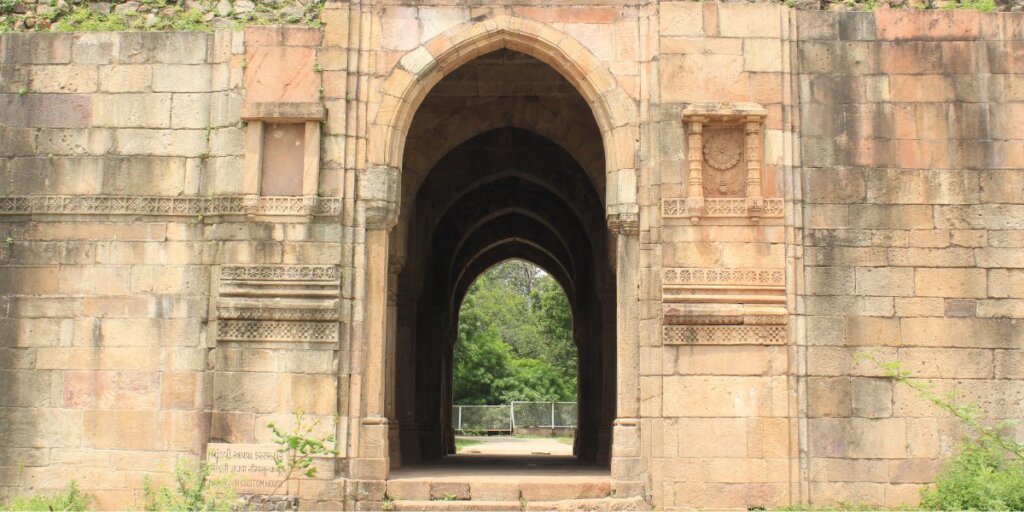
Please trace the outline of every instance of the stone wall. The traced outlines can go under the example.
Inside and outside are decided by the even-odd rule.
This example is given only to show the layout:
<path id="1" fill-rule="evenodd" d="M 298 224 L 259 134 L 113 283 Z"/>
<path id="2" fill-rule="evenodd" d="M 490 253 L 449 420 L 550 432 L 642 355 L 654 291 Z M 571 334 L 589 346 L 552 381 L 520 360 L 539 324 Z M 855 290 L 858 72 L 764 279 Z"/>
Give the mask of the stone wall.
<path id="1" fill-rule="evenodd" d="M 266 421 L 285 421 L 296 407 L 325 420 L 338 413 L 341 456 L 337 469 L 293 489 L 308 505 L 351 500 L 380 503 L 388 464 L 388 415 L 394 414 L 394 345 L 388 346 L 390 288 L 401 267 L 404 209 L 416 190 L 399 190 L 399 170 L 414 184 L 447 146 L 505 124 L 566 135 L 564 147 L 603 188 L 617 296 L 616 417 L 611 471 L 617 493 L 643 495 L 660 507 L 753 507 L 805 501 L 912 502 L 961 434 L 954 422 L 853 357 L 869 349 L 946 389 L 958 389 L 999 417 L 1020 417 L 1024 267 L 1024 132 L 1014 123 L 1024 102 L 1023 17 L 971 12 L 800 13 L 783 6 L 671 2 L 637 5 L 567 5 L 551 3 L 476 6 L 332 3 L 324 11 L 325 30 L 272 27 L 210 33 L 4 34 L 0 45 L 0 423 L 0 494 L 61 487 L 73 477 L 110 507 L 133 502 L 145 474 L 166 478 L 176 456 L 199 457 L 208 441 L 267 442 Z M 447 132 L 411 120 L 434 83 L 478 89 L 494 84 L 486 75 L 449 75 L 462 63 L 502 48 L 527 54 L 559 71 L 565 81 L 540 73 L 527 86 L 578 89 L 598 127 L 576 131 L 524 98 L 508 117 L 478 99 L 458 101 L 472 110 Z M 261 195 L 260 180 L 287 170 L 286 195 Z M 424 110 L 427 121 L 444 118 L 444 89 Z M 403 161 L 403 147 L 436 152 Z M 587 112 L 575 102 L 565 112 Z"/>
<path id="2" fill-rule="evenodd" d="M 0 340 L 0 421 L 6 426 L 0 436 L 0 493 L 59 489 L 72 479 L 99 497 L 101 508 L 133 504 L 145 474 L 163 483 L 179 457 L 197 458 L 208 441 L 269 442 L 268 420 L 286 424 L 297 407 L 329 420 L 336 407 L 337 371 L 334 343 L 256 341 L 240 351 L 238 339 L 213 329 L 218 312 L 244 320 L 253 301 L 245 275 L 265 264 L 300 270 L 337 262 L 341 226 L 322 215 L 334 208 L 327 197 L 315 216 L 296 206 L 298 198 L 267 199 L 248 220 L 240 197 L 245 141 L 240 115 L 245 58 L 242 32 L 8 35 L 2 36 L 2 136 L 0 166 L 0 261 Z M 225 292 L 221 271 L 233 273 L 233 295 Z M 297 38 L 309 32 L 318 42 L 319 31 L 299 28 L 287 32 Z"/>
<path id="3" fill-rule="evenodd" d="M 892 505 L 916 500 L 919 484 L 930 481 L 942 458 L 951 454 L 962 432 L 957 423 L 909 390 L 878 378 L 880 368 L 852 360 L 857 351 L 875 352 L 882 361 L 899 361 L 905 370 L 932 381 L 940 393 L 955 390 L 996 418 L 1020 418 L 1021 414 L 1021 360 L 1024 339 L 1021 232 L 1024 222 L 1024 131 L 1016 120 L 1023 105 L 1020 19 L 963 13 L 797 16 L 797 28 L 803 35 L 799 48 L 804 216 L 804 290 L 807 440 L 809 497 L 824 501 L 863 501 Z"/>

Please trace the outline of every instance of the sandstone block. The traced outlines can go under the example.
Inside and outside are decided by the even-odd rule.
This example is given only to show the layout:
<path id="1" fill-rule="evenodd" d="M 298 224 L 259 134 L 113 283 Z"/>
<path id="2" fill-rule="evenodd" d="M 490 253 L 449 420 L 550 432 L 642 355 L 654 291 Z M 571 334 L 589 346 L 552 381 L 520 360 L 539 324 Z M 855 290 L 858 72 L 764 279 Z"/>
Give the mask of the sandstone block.
<path id="1" fill-rule="evenodd" d="M 58 66 L 34 66 L 30 68 L 30 75 L 32 82 L 32 91 L 38 93 L 88 93 L 97 91 L 98 77 L 96 66 L 56 65 Z"/>
<path id="2" fill-rule="evenodd" d="M 119 34 L 120 40 L 117 62 L 123 64 L 161 63 L 178 64 L 199 64 L 206 61 L 208 50 L 213 34 L 205 32 L 130 32 Z"/>
<path id="3" fill-rule="evenodd" d="M 855 269 L 848 267 L 805 267 L 805 275 L 807 292 L 816 295 L 849 295 L 854 293 L 856 287 L 855 274 Z"/>
<path id="4" fill-rule="evenodd" d="M 983 348 L 1010 348 L 1024 341 L 1024 332 L 1021 328 L 1021 319 L 1002 318 L 904 318 L 900 320 L 904 345 L 911 346 Z"/>
<path id="5" fill-rule="evenodd" d="M 55 372 L 35 371 L 20 371 L 0 370 L 0 399 L 5 407 L 50 407 L 59 405 L 51 402 L 51 389 L 56 376 Z"/>
<path id="6" fill-rule="evenodd" d="M 883 483 L 889 481 L 889 468 L 892 463 L 888 461 L 878 460 L 835 458 L 812 458 L 810 462 L 812 482 L 878 482 Z"/>
<path id="7" fill-rule="evenodd" d="M 222 411 L 215 411 L 211 413 L 211 438 L 231 443 L 255 443 L 255 415 L 248 413 L 241 413 Z M 261 424 L 261 428 L 265 425 Z"/>
<path id="8" fill-rule="evenodd" d="M 260 373 L 218 372 L 213 377 L 213 400 L 216 409 L 221 410 L 244 412 L 267 413 L 276 411 L 278 403 L 277 378 L 274 374 Z"/>
<path id="9" fill-rule="evenodd" d="M 0 413 L 0 420 L 5 426 L 5 433 L 4 442 L 13 447 L 44 447 L 59 448 L 80 446 L 82 442 L 82 412 L 67 409 L 45 408 L 19 409 L 5 408 Z"/>
<path id="10" fill-rule="evenodd" d="M 160 94 L 146 93 L 144 94 L 125 94 L 97 95 L 93 97 L 93 126 L 121 128 L 169 128 L 170 124 L 171 94 Z"/>
<path id="11" fill-rule="evenodd" d="M 79 64 L 108 64 L 113 61 L 114 55 L 115 41 L 116 35 L 107 33 L 84 33 L 75 35 L 73 46 L 73 55 L 72 62 Z"/>
<path id="12" fill-rule="evenodd" d="M 193 65 L 167 64 L 165 65 L 154 65 L 153 72 L 152 89 L 157 92 L 207 92 L 211 91 L 212 70 L 210 66 L 200 65 Z"/>
<path id="13" fill-rule="evenodd" d="M 852 398 L 852 411 L 855 416 L 863 418 L 884 418 L 892 416 L 892 384 L 888 379 L 854 378 L 852 382 L 851 394 Z"/>
<path id="14" fill-rule="evenodd" d="M 98 410 L 86 410 L 83 414 L 83 429 L 84 441 L 90 446 L 98 448 L 136 449 L 151 450 L 159 448 L 162 444 L 162 425 L 159 419 L 159 414 L 154 411 L 138 411 L 130 410 L 120 411 Z"/>
<path id="15" fill-rule="evenodd" d="M 778 39 L 744 39 L 744 70 L 754 72 L 780 72 L 784 71 L 783 64 L 789 59 L 785 59 L 782 49 L 782 42 Z"/>
<path id="16" fill-rule="evenodd" d="M 848 318 L 846 324 L 846 344 L 854 346 L 868 346 L 879 345 L 892 346 L 899 345 L 901 340 L 899 318 L 873 317 L 854 316 Z"/>
<path id="17" fill-rule="evenodd" d="M 659 7 L 659 33 L 663 36 L 701 36 L 703 31 L 703 9 L 701 5 L 689 2 L 662 2 Z"/>
<path id="18" fill-rule="evenodd" d="M 5 125 L 9 127 L 57 128 L 89 128 L 91 116 L 91 96 L 84 94 L 26 94 L 24 95 L 0 95 L 0 109 L 5 110 Z"/>
<path id="19" fill-rule="evenodd" d="M 1014 300 L 992 300 L 980 301 L 977 306 L 977 317 L 1003 318 L 1019 318 L 1024 317 L 1024 300 Z"/>
<path id="20" fill-rule="evenodd" d="M 846 377 L 832 378 L 824 378 L 817 377 L 808 379 L 807 387 L 808 399 L 808 417 L 848 417 L 851 413 L 851 386 L 850 379 Z"/>
<path id="21" fill-rule="evenodd" d="M 718 6 L 719 33 L 726 37 L 741 37 L 780 38 L 780 23 L 776 22 L 780 16 L 780 10 L 778 6 L 766 4 L 731 4 Z"/>
<path id="22" fill-rule="evenodd" d="M 112 65 L 99 67 L 99 90 L 105 92 L 144 92 L 148 90 L 152 82 L 152 67 L 148 65 Z"/>
<path id="23" fill-rule="evenodd" d="M 1024 268 L 1024 252 L 1017 249 L 991 248 L 975 249 L 976 262 L 979 267 L 991 268 L 996 267 L 1019 268 Z"/>
<path id="24" fill-rule="evenodd" d="M 38 369 L 105 369 L 118 370 L 131 367 L 135 370 L 152 370 L 158 367 L 161 359 L 158 351 L 148 347 L 113 347 L 109 348 L 99 347 L 77 348 L 67 347 L 48 347 L 38 349 L 36 365 Z"/>
<path id="25" fill-rule="evenodd" d="M 11 53 L 12 62 L 20 64 L 68 64 L 71 59 L 73 40 L 73 34 L 65 33 L 11 33 L 5 34 L 6 46 Z"/>
<path id="26" fill-rule="evenodd" d="M 122 155 L 138 155 L 198 157 L 207 151 L 207 143 L 205 130 L 157 130 L 135 129 L 117 130 L 117 142 L 116 153 Z"/>
<path id="27" fill-rule="evenodd" d="M 210 125 L 211 94 L 174 94 L 170 114 L 170 125 L 174 128 L 204 128 Z"/>
<path id="28" fill-rule="evenodd" d="M 196 404 L 196 394 L 198 382 L 198 377 L 196 373 L 190 372 L 164 372 L 160 378 L 160 406 L 162 410 L 175 409 L 183 409 L 190 410 L 194 408 Z"/>
<path id="29" fill-rule="evenodd" d="M 732 417 L 765 416 L 769 414 L 771 403 L 770 383 L 768 379 L 753 377 L 699 377 L 667 376 L 664 380 L 663 414 L 672 417 L 694 416 L 699 417 Z"/>
<path id="30" fill-rule="evenodd" d="M 158 405 L 158 385 L 159 379 L 157 374 L 148 372 L 120 371 L 69 371 L 64 374 L 62 393 L 62 406 L 72 408 L 109 409 L 155 409 Z"/>
<path id="31" fill-rule="evenodd" d="M 940 269 L 918 268 L 915 272 L 915 293 L 919 296 L 950 297 L 965 297 L 984 298 L 987 293 L 987 278 L 985 269 L 966 269 L 952 268 Z"/>
<path id="32" fill-rule="evenodd" d="M 856 268 L 856 292 L 861 295 L 878 296 L 914 296 L 914 270 L 909 268 L 889 268 L 885 267 L 869 268 Z"/>

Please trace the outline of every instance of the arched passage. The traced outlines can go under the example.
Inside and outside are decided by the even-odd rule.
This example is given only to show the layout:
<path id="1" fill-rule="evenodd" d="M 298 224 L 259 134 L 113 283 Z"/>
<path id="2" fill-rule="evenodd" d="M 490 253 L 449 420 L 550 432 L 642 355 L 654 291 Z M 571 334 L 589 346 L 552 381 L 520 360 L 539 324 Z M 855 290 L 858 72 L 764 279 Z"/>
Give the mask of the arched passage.
<path id="1" fill-rule="evenodd" d="M 397 281 L 396 374 L 405 377 L 395 381 L 394 419 L 401 433 L 391 454 L 405 464 L 441 457 L 453 451 L 453 433 L 450 427 L 453 360 L 459 308 L 468 287 L 483 272 L 501 260 L 518 257 L 545 267 L 564 288 L 573 311 L 573 334 L 579 355 L 578 387 L 579 425 L 574 452 L 581 460 L 607 464 L 610 454 L 610 429 L 614 414 L 614 276 L 607 261 L 607 234 L 598 187 L 567 150 L 531 131 L 508 127 L 486 131 L 458 145 L 432 167 L 408 204 L 414 205 L 406 232 L 407 262 Z M 499 54 L 484 58 L 479 65 L 495 62 L 530 62 L 529 57 Z M 423 106 L 428 115 L 433 107 L 429 97 Z M 436 101 L 449 104 L 451 98 Z"/>
<path id="2" fill-rule="evenodd" d="M 439 204 L 436 195 L 423 193 L 449 156 L 458 153 L 487 130 L 509 133 L 515 126 L 559 149 L 576 172 L 550 172 L 537 177 L 526 171 L 539 166 L 491 167 L 473 176 L 495 178 L 509 172 L 525 183 L 541 184 L 546 192 L 562 200 L 588 236 L 584 249 L 574 246 L 571 260 L 587 259 L 588 267 L 573 271 L 590 277 L 578 281 L 574 292 L 591 298 L 573 307 L 585 308 L 592 323 L 588 339 L 602 339 L 591 364 L 581 358 L 580 365 L 597 376 L 589 389 L 606 401 L 589 409 L 600 415 L 580 435 L 593 460 L 607 461 L 610 457 L 612 418 L 625 443 L 614 452 L 622 459 L 638 457 L 638 420 L 637 343 L 635 322 L 616 323 L 616 318 L 637 319 L 635 262 L 638 255 L 635 157 L 639 120 L 635 100 L 623 91 L 612 74 L 578 41 L 552 27 L 514 16 L 500 15 L 456 26 L 406 54 L 377 90 L 368 133 L 367 175 L 374 182 L 363 204 L 375 227 L 367 231 L 368 290 L 373 296 L 366 314 L 367 362 L 371 377 L 356 407 L 363 417 L 359 437 L 353 440 L 372 475 L 381 469 L 376 440 L 385 415 L 390 461 L 415 460 L 446 450 L 443 418 L 433 415 L 423 424 L 415 418 L 400 419 L 409 409 L 395 376 L 402 375 L 404 383 L 413 378 L 402 365 L 406 357 L 419 357 L 407 348 L 425 326 L 434 335 L 452 339 L 452 311 L 437 309 L 452 300 L 421 301 L 409 311 L 410 294 L 441 293 L 427 285 L 452 279 L 451 265 L 441 265 L 421 252 L 437 253 L 424 222 L 425 200 Z M 446 85 L 458 71 L 497 56 L 505 73 L 500 81 L 522 76 L 527 78 L 505 88 L 449 89 Z M 544 81 L 506 72 L 511 55 L 527 59 L 559 82 L 553 90 L 531 90 L 531 86 Z M 482 183 L 468 187 L 446 186 L 443 202 L 453 203 Z M 613 482 L 618 467 L 624 481 L 636 480 L 638 466 L 631 460 L 613 467 Z M 552 180 L 568 177 L 587 184 L 587 193 L 579 194 Z M 422 325 L 422 308 L 434 309 L 430 318 L 447 318 L 445 325 Z M 448 90 L 447 99 L 472 99 L 462 104 L 442 104 Z M 529 207 L 509 207 L 508 212 L 533 213 Z M 563 223 L 554 238 L 568 239 Z M 394 211 L 400 212 L 395 229 L 389 227 Z M 387 273 L 387 306 L 381 295 Z M 578 207 L 583 198 L 597 207 Z M 378 367 L 385 376 L 381 382 L 374 377 Z M 487 215 L 500 216 L 506 212 L 494 210 Z M 616 381 L 621 391 L 615 401 Z M 502 162 L 492 154 L 489 161 Z"/>

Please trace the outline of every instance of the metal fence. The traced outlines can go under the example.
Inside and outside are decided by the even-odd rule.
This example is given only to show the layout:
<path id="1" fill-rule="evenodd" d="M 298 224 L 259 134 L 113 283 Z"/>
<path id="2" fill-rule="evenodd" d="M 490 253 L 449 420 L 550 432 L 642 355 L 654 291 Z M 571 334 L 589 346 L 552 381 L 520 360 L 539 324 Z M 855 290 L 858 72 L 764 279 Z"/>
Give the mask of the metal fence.
<path id="1" fill-rule="evenodd" d="M 538 402 L 514 401 L 508 405 L 453 405 L 452 426 L 457 431 L 498 432 L 509 432 L 518 427 L 560 428 L 577 426 L 577 402 Z"/>

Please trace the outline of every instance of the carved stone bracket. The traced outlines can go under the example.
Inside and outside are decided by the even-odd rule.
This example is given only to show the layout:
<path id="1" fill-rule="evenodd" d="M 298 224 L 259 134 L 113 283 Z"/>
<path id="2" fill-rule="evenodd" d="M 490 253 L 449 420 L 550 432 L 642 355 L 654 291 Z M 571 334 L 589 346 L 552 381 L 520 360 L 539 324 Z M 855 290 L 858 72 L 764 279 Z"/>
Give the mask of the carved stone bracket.
<path id="1" fill-rule="evenodd" d="M 694 103 L 682 113 L 682 121 L 687 134 L 686 198 L 671 198 L 663 202 L 662 213 L 666 218 L 679 217 L 688 218 L 695 223 L 703 217 L 745 217 L 755 222 L 766 216 L 782 216 L 783 203 L 781 199 L 764 199 L 762 184 L 762 153 L 763 125 L 767 112 L 755 103 Z"/>
<path id="2" fill-rule="evenodd" d="M 636 235 L 639 231 L 639 215 L 635 213 L 619 213 L 607 215 L 607 222 L 610 230 L 617 235 Z"/>
<path id="3" fill-rule="evenodd" d="M 396 168 L 388 166 L 375 166 L 361 172 L 358 177 L 358 198 L 365 208 L 365 217 L 366 227 L 370 229 L 382 229 L 389 230 L 397 224 L 399 211 L 400 195 L 400 171 Z"/>

